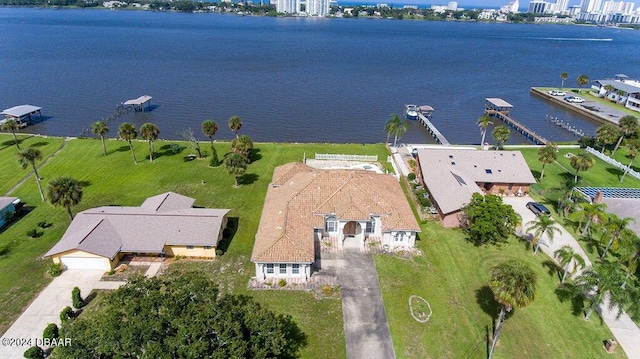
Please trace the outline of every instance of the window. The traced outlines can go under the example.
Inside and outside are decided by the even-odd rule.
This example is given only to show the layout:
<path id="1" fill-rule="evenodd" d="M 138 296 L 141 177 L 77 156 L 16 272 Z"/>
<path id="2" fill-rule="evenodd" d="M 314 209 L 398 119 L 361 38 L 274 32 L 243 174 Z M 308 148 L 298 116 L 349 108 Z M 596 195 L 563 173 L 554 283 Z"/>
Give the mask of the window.
<path id="1" fill-rule="evenodd" d="M 336 232 L 337 230 L 337 221 L 335 216 L 328 216 L 326 219 L 325 230 L 328 232 Z"/>
<path id="2" fill-rule="evenodd" d="M 191 245 L 189 245 L 185 247 L 188 249 L 192 249 L 195 247 Z"/>
<path id="3" fill-rule="evenodd" d="M 211 250 L 212 248 L 212 246 L 204 246 L 204 249 L 207 250 Z"/>
<path id="4" fill-rule="evenodd" d="M 266 265 L 266 270 L 267 274 L 273 274 L 274 272 L 274 264 L 270 263 Z"/>
<path id="5" fill-rule="evenodd" d="M 404 238 L 406 234 L 405 232 L 396 232 L 395 236 L 394 237 L 394 242 L 404 242 Z"/>
<path id="6" fill-rule="evenodd" d="M 371 220 L 366 223 L 365 233 L 374 233 L 375 231 L 375 218 L 372 217 Z"/>
<path id="7" fill-rule="evenodd" d="M 299 274 L 299 269 L 300 265 L 298 264 L 292 264 L 292 273 L 295 274 Z"/>
<path id="8" fill-rule="evenodd" d="M 513 183 L 509 183 L 508 186 L 508 190 L 512 190 L 513 186 Z"/>
<path id="9" fill-rule="evenodd" d="M 287 270 L 287 265 L 285 264 L 279 264 L 279 274 L 286 274 Z"/>

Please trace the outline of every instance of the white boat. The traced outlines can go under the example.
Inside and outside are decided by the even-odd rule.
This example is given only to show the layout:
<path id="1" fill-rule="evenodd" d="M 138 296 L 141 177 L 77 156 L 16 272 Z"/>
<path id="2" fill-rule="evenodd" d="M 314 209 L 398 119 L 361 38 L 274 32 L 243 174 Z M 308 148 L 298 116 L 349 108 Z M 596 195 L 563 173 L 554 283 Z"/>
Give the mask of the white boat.
<path id="1" fill-rule="evenodd" d="M 408 104 L 410 105 L 405 105 L 405 110 L 404 114 L 406 119 L 413 120 L 417 120 L 418 116 L 418 109 L 416 105 L 414 105 Z"/>

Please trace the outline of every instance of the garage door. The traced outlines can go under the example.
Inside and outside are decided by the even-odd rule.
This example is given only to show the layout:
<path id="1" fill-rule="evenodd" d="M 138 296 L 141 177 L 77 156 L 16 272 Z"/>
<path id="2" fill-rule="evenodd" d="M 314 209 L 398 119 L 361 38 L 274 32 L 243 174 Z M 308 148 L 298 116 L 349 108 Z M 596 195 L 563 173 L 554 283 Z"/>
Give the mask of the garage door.
<path id="1" fill-rule="evenodd" d="M 65 269 L 93 269 L 108 270 L 108 268 L 105 268 L 105 263 L 104 258 L 99 258 L 77 257 L 60 257 L 61 261 Z"/>

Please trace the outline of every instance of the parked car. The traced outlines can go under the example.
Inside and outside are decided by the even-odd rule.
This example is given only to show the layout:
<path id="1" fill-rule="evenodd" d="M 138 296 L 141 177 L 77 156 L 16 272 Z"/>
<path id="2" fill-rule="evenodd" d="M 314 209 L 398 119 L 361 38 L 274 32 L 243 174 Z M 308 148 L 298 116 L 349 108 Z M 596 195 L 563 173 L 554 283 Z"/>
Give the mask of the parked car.
<path id="1" fill-rule="evenodd" d="M 566 94 L 565 92 L 556 90 L 552 90 L 548 91 L 548 94 L 554 96 L 565 96 Z"/>
<path id="2" fill-rule="evenodd" d="M 530 210 L 537 216 L 541 215 L 542 214 L 549 215 L 550 213 L 549 209 L 547 207 L 540 203 L 534 202 L 527 202 L 526 207 Z"/>
<path id="3" fill-rule="evenodd" d="M 577 96 L 568 96 L 563 99 L 566 101 L 572 103 L 584 103 L 585 101 L 586 100 L 582 98 Z"/>

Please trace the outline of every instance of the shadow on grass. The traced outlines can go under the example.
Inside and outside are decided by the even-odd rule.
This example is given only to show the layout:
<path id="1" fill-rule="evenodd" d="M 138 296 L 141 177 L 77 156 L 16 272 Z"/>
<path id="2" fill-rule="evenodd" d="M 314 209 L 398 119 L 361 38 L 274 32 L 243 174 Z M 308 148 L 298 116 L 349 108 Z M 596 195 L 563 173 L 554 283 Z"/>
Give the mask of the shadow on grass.
<path id="1" fill-rule="evenodd" d="M 79 181 L 81 186 L 83 187 L 81 188 L 85 188 L 88 187 L 92 185 L 91 181 L 85 180 L 81 181 Z"/>
<path id="2" fill-rule="evenodd" d="M 252 173 L 247 173 L 249 174 L 245 174 L 238 178 L 238 184 L 241 185 L 246 185 L 251 184 L 258 180 L 260 175 Z"/>
<path id="3" fill-rule="evenodd" d="M 227 227 L 223 230 L 223 239 L 219 241 L 216 249 L 222 252 L 222 254 L 226 253 L 238 229 L 239 221 L 239 217 L 228 217 L 227 223 Z"/>
<path id="4" fill-rule="evenodd" d="M 541 171 L 533 170 L 531 170 L 532 175 L 533 173 L 534 178 L 538 179 L 538 181 L 540 181 Z"/>
<path id="5" fill-rule="evenodd" d="M 96 298 L 97 294 L 98 293 L 94 290 L 92 290 L 84 299 L 84 301 L 85 307 Z"/>
<path id="6" fill-rule="evenodd" d="M 572 313 L 574 316 L 583 315 L 585 310 L 584 302 L 585 296 L 579 288 L 573 284 L 569 282 L 565 282 L 564 284 L 560 285 L 556 288 L 555 293 L 558 298 L 560 302 L 565 302 L 570 301 L 572 308 Z"/>
<path id="7" fill-rule="evenodd" d="M 158 150 L 154 152 L 154 160 L 158 158 L 160 158 L 164 156 L 172 156 L 180 154 L 187 147 L 173 143 L 171 144 L 166 144 L 162 146 Z"/>
<path id="8" fill-rule="evenodd" d="M 123 145 L 125 146 L 121 146 L 113 151 L 114 152 L 125 152 L 130 151 L 130 147 L 127 145 Z"/>
<path id="9" fill-rule="evenodd" d="M 555 276 L 559 280 L 561 280 L 563 272 L 557 265 L 554 261 L 548 259 L 544 261 L 543 260 L 542 266 L 547 269 L 547 271 L 550 276 Z"/>
<path id="10" fill-rule="evenodd" d="M 262 159 L 262 155 L 260 154 L 261 150 L 258 148 L 253 148 L 250 155 L 251 161 L 251 163 L 258 161 L 261 159 Z"/>
<path id="11" fill-rule="evenodd" d="M 611 174 L 617 176 L 617 177 L 619 181 L 622 175 L 623 175 L 624 171 L 620 169 L 612 167 L 608 167 L 607 169 L 606 167 L 606 171 Z"/>
<path id="12" fill-rule="evenodd" d="M 476 297 L 476 301 L 482 310 L 493 319 L 496 319 L 500 311 L 501 306 L 494 298 L 493 293 L 489 287 L 485 285 L 475 291 Z"/>

